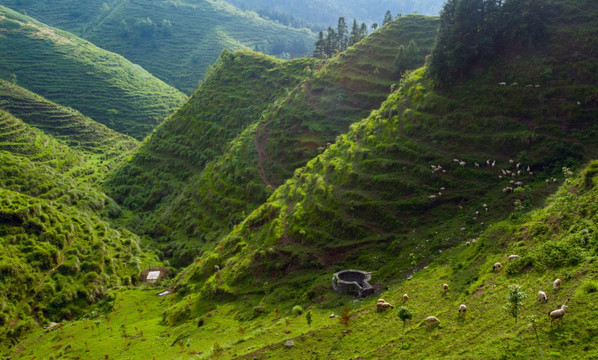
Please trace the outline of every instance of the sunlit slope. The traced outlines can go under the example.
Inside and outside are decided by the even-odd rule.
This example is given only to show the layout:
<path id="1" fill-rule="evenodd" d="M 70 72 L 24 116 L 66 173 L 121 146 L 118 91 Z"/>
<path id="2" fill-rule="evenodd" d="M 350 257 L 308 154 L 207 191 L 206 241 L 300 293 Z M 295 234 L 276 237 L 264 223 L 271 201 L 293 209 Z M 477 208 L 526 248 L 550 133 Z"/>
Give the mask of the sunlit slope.
<path id="1" fill-rule="evenodd" d="M 392 86 L 397 87 L 401 76 L 396 70 L 394 62 L 398 47 L 414 40 L 419 46 L 416 62 L 422 64 L 432 45 L 437 22 L 436 18 L 417 16 L 408 16 L 390 23 L 346 51 L 312 70 L 312 75 L 279 100 L 271 103 L 261 116 L 228 145 L 226 153 L 207 165 L 204 171 L 189 179 L 188 185 L 176 192 L 174 200 L 164 205 L 147 225 L 150 231 L 163 242 L 169 242 L 167 253 L 179 263 L 186 263 L 198 252 L 196 242 L 198 238 L 209 244 L 222 233 L 229 230 L 266 199 L 276 187 L 292 176 L 294 171 L 326 148 L 327 144 L 335 141 L 336 136 L 346 131 L 350 124 L 367 116 L 370 111 L 379 107 L 389 93 Z"/>
<path id="2" fill-rule="evenodd" d="M 139 66 L 132 63 L 120 56 L 101 49 L 92 44 L 66 32 L 51 28 L 5 7 L 0 7 L 0 74 L 3 78 L 16 80 L 18 84 L 55 102 L 75 109 L 112 129 L 132 136 L 139 139 L 143 137 L 165 117 L 184 101 L 185 97 L 182 93 L 160 81 Z"/>
<path id="3" fill-rule="evenodd" d="M 132 138 L 117 132 L 86 117 L 77 111 L 54 103 L 15 84 L 0 79 L 0 108 L 12 114 L 32 126 L 37 128 L 70 146 L 71 148 L 91 154 L 98 158 L 101 165 L 102 170 L 107 170 L 112 167 L 114 162 L 120 159 L 134 148 L 138 142 Z"/>
<path id="4" fill-rule="evenodd" d="M 487 65 L 487 71 L 456 84 L 443 91 L 436 90 L 421 68 L 401 83 L 400 90 L 392 94 L 380 109 L 353 126 L 323 153 L 298 170 L 268 200 L 239 224 L 202 259 L 221 264 L 217 279 L 204 269 L 198 284 L 206 281 L 201 294 L 231 296 L 258 283 L 258 277 L 280 291 L 283 284 L 288 285 L 287 295 L 303 293 L 306 302 L 317 298 L 323 288 L 312 289 L 310 274 L 329 268 L 358 267 L 377 271 L 378 276 L 390 278 L 467 238 L 473 237 L 514 210 L 522 211 L 539 204 L 562 180 L 562 174 L 597 156 L 595 119 L 598 111 L 596 72 L 579 77 L 579 73 L 596 67 L 590 60 L 594 43 L 591 12 L 582 16 L 573 4 L 556 1 L 549 6 L 548 35 L 544 42 L 494 61 L 508 63 L 507 67 Z M 566 42 L 565 37 L 580 31 L 589 31 L 585 42 Z M 505 77 L 506 70 L 510 80 L 524 85 L 503 87 L 498 85 Z M 565 54 L 577 53 L 577 62 L 569 63 Z M 535 69 L 551 68 L 550 78 Z"/>
<path id="5" fill-rule="evenodd" d="M 89 183 L 94 177 L 94 165 L 85 154 L 72 150 L 57 140 L 26 124 L 0 109 L 0 249 L 1 298 L 6 305 L 2 307 L 0 318 L 0 339 L 8 345 L 38 325 L 45 325 L 49 322 L 80 316 L 98 303 L 103 302 L 110 288 L 139 273 L 140 267 L 158 263 L 156 259 L 140 250 L 138 237 L 122 228 L 118 230 L 100 218 L 101 213 L 109 218 L 119 216 L 120 210 L 117 205 Z"/>
<path id="6" fill-rule="evenodd" d="M 119 0 L 74 2 L 67 0 L 47 0 L 27 2 L 9 0 L 2 3 L 16 10 L 26 10 L 28 14 L 46 23 L 71 32 L 105 49 L 115 52 L 140 65 L 159 78 L 188 94 L 194 91 L 210 65 L 216 61 L 221 51 L 225 49 L 231 50 L 248 49 L 275 55 L 285 53 L 297 57 L 312 51 L 315 35 L 309 30 L 291 28 L 259 17 L 254 13 L 242 11 L 226 2 L 209 0 L 161 1 L 148 0 L 134 1 Z"/>

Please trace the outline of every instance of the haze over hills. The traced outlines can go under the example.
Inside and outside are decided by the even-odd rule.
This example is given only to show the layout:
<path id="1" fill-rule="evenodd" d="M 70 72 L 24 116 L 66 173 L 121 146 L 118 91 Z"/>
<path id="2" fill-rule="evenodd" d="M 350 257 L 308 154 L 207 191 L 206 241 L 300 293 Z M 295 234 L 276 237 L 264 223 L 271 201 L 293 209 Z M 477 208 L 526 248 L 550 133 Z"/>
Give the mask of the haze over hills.
<path id="1" fill-rule="evenodd" d="M 7 0 L 2 3 L 18 11 L 22 10 L 41 21 L 73 33 L 103 48 L 115 52 L 140 65 L 162 80 L 189 94 L 195 89 L 210 65 L 215 62 L 222 50 L 251 49 L 278 56 L 284 53 L 297 57 L 312 51 L 315 36 L 310 30 L 292 28 L 263 19 L 252 12 L 244 12 L 224 1 L 202 0 L 168 1 L 141 0 L 137 1 L 119 0 L 95 0 L 79 3 L 68 0 L 49 0 L 33 1 Z"/>
<path id="2" fill-rule="evenodd" d="M 309 23 L 325 27 L 335 24 L 338 17 L 342 16 L 349 20 L 356 18 L 360 22 L 375 23 L 382 24 L 383 18 L 386 11 L 390 11 L 393 17 L 400 13 L 404 15 L 417 13 L 423 15 L 438 15 L 445 1 L 439 0 L 383 0 L 374 2 L 365 0 L 326 0 L 322 1 L 310 0 L 279 1 L 273 0 L 227 0 L 231 3 L 243 9 L 250 9 L 283 22 L 290 16 L 301 19 Z"/>
<path id="3" fill-rule="evenodd" d="M 68 137 L 86 136 L 79 115 L 67 121 L 66 110 L 8 83 L 0 93 L 0 107 L 19 113 L 59 139 L 31 127 L 5 110 L 0 110 L 0 326 L 1 355 L 15 359 L 102 358 L 303 359 L 404 359 L 591 359 L 598 356 L 595 340 L 598 333 L 598 144 L 598 57 L 598 2 L 587 0 L 449 0 L 439 18 L 405 16 L 386 24 L 359 43 L 325 61 L 307 58 L 284 61 L 250 51 L 224 52 L 193 96 L 114 169 L 102 170 L 102 156 L 111 156 L 109 148 L 100 146 L 94 155 Z M 375 294 L 365 299 L 332 291 L 333 273 L 345 269 L 370 270 Z M 154 282 L 144 280 L 150 268 L 168 274 Z"/>
<path id="4" fill-rule="evenodd" d="M 171 112 L 185 100 L 185 95 L 154 77 L 138 65 L 133 64 L 121 56 L 101 49 L 90 43 L 66 32 L 49 27 L 30 18 L 0 5 L 0 32 L 2 36 L 0 43 L 0 76 L 8 79 L 12 78 L 20 85 L 57 103 L 74 108 L 97 121 L 115 130 L 140 139 L 148 133 Z"/>

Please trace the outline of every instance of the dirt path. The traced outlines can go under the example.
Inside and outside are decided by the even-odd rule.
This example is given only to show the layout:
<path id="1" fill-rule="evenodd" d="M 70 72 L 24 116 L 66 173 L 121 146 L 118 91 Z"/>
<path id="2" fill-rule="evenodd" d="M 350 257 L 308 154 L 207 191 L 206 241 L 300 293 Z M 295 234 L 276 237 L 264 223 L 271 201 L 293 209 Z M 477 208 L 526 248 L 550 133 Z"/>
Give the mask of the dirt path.
<path id="1" fill-rule="evenodd" d="M 267 178 L 265 171 L 263 167 L 263 163 L 269 160 L 268 156 L 265 150 L 266 139 L 265 126 L 263 123 L 262 125 L 258 125 L 256 129 L 256 133 L 254 137 L 254 141 L 258 154 L 258 168 L 259 174 L 262 179 L 266 185 L 270 186 L 272 189 L 276 189 L 276 186 L 271 183 Z"/>

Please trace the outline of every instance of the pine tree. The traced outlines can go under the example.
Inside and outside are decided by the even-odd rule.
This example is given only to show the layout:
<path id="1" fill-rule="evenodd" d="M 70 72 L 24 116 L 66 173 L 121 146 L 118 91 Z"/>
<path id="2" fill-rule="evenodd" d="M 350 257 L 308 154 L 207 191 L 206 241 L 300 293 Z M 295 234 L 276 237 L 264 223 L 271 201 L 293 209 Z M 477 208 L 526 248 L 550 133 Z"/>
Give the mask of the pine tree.
<path id="1" fill-rule="evenodd" d="M 359 26 L 356 19 L 354 19 L 350 36 L 349 45 L 350 46 L 354 45 L 355 44 L 361 40 L 361 34 Z"/>
<path id="2" fill-rule="evenodd" d="M 383 22 L 383 26 L 384 25 L 392 21 L 392 15 L 390 11 L 391 10 L 387 10 L 387 11 L 384 16 Z"/>
<path id="3" fill-rule="evenodd" d="M 314 52 L 313 56 L 316 58 L 324 58 L 326 55 L 326 41 L 324 38 L 323 32 L 321 30 L 318 35 L 318 39 L 315 44 L 314 48 Z"/>
<path id="4" fill-rule="evenodd" d="M 339 17 L 337 27 L 337 48 L 338 50 L 343 51 L 347 49 L 348 45 L 348 28 L 346 24 L 345 19 L 344 17 Z"/>
<path id="5" fill-rule="evenodd" d="M 337 37 L 336 33 L 332 27 L 328 27 L 327 31 L 327 35 L 325 41 L 325 53 L 328 58 L 332 57 L 335 54 L 337 50 Z"/>
<path id="6" fill-rule="evenodd" d="M 365 38 L 367 35 L 367 26 L 365 22 L 363 24 L 362 22 L 360 29 L 360 33 L 361 39 Z"/>

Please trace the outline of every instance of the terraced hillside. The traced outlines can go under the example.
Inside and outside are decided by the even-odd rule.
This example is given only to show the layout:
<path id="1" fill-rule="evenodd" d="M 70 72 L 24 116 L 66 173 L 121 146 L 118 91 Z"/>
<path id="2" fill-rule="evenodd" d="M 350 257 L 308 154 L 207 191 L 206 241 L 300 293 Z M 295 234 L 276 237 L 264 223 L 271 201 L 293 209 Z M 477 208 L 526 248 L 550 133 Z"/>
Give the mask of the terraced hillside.
<path id="1" fill-rule="evenodd" d="M 36 326 L 46 325 L 50 321 L 81 316 L 99 304 L 109 309 L 110 299 L 105 298 L 110 288 L 122 282 L 130 282 L 130 275 L 137 275 L 141 267 L 159 263 L 153 256 L 139 250 L 139 237 L 123 229 L 117 229 L 99 218 L 101 211 L 108 216 L 117 216 L 119 210 L 116 204 L 85 181 L 93 175 L 94 169 L 84 155 L 67 147 L 60 142 L 27 125 L 0 109 L 0 231 L 0 254 L 1 301 L 5 304 L 0 311 L 0 337 L 7 346 Z"/>
<path id="2" fill-rule="evenodd" d="M 0 108 L 14 115 L 29 125 L 41 130 L 66 144 L 73 149 L 88 153 L 97 158 L 102 165 L 98 170 L 107 171 L 136 147 L 137 141 L 132 138 L 110 129 L 96 122 L 73 109 L 56 104 L 15 84 L 0 79 Z"/>
<path id="3" fill-rule="evenodd" d="M 312 51 L 315 36 L 310 30 L 292 28 L 261 18 L 252 12 L 244 12 L 224 1 L 201 0 L 169 1 L 140 0 L 136 1 L 120 0 L 97 0 L 81 2 L 46 0 L 30 2 L 7 0 L 2 3 L 18 11 L 25 10 L 32 16 L 46 23 L 74 33 L 110 51 L 117 53 L 142 66 L 154 75 L 188 94 L 192 93 L 210 65 L 216 61 L 222 50 L 251 49 L 278 56 L 284 53 L 297 57 Z"/>
<path id="4" fill-rule="evenodd" d="M 236 225 L 260 204 L 265 201 L 275 188 L 292 176 L 294 171 L 326 148 L 328 143 L 334 142 L 336 136 L 346 131 L 351 123 L 365 117 L 387 97 L 392 84 L 398 84 L 400 77 L 395 68 L 394 61 L 398 46 L 415 39 L 419 47 L 416 63 L 423 64 L 424 58 L 431 48 L 437 22 L 436 18 L 409 15 L 389 24 L 338 56 L 317 67 L 310 77 L 267 108 L 260 119 L 249 126 L 227 146 L 226 153 L 208 164 L 204 171 L 191 177 L 184 187 L 173 192 L 173 200 L 163 204 L 146 225 L 148 231 L 166 245 L 166 254 L 178 264 L 187 264 L 198 251 L 197 242 L 198 237 L 210 247 L 213 240 Z"/>
<path id="5" fill-rule="evenodd" d="M 519 49 L 515 59 L 504 58 L 507 66 L 488 67 L 487 71 L 442 91 L 436 90 L 422 68 L 411 74 L 380 108 L 364 120 L 355 124 L 328 149 L 295 172 L 268 200 L 246 218 L 191 267 L 193 294 L 209 298 L 233 298 L 262 289 L 264 297 L 275 303 L 284 299 L 301 299 L 302 304 L 315 301 L 328 293 L 329 270 L 347 267 L 375 270 L 379 280 L 397 280 L 397 274 L 408 274 L 413 267 L 465 240 L 473 238 L 511 213 L 522 213 L 538 205 L 571 170 L 596 157 L 596 117 L 598 109 L 596 81 L 593 76 L 578 76 L 595 68 L 590 45 L 563 40 L 582 30 L 593 35 L 591 15 L 580 15 L 575 3 L 553 1 L 547 9 L 552 16 L 547 22 L 548 36 L 540 46 Z M 536 84 L 540 86 L 497 86 L 506 76 L 522 84 Z M 579 62 L 572 65 L 566 59 L 570 53 L 577 53 Z M 541 79 L 547 66 L 551 68 L 550 79 Z M 215 274 L 207 264 L 218 264 L 221 270 Z"/>
<path id="6" fill-rule="evenodd" d="M 114 130 L 127 134 L 139 139 L 143 137 L 165 117 L 184 101 L 185 97 L 182 93 L 158 80 L 139 66 L 133 64 L 120 56 L 101 49 L 68 33 L 44 25 L 31 18 L 15 12 L 3 6 L 0 9 L 0 33 L 2 37 L 0 44 L 0 77 L 16 79 L 18 84 L 59 104 L 73 108 Z"/>
<path id="7" fill-rule="evenodd" d="M 140 217 L 145 213 L 153 211 L 162 204 L 168 202 L 170 196 L 180 190 L 194 174 L 201 172 L 208 163 L 225 151 L 229 142 L 234 138 L 246 127 L 261 117 L 263 112 L 270 103 L 285 95 L 288 91 L 310 75 L 318 61 L 308 58 L 284 61 L 255 52 L 243 51 L 232 53 L 225 50 L 206 79 L 186 103 L 175 113 L 165 121 L 139 149 L 130 161 L 112 173 L 107 182 L 110 194 Z"/>

